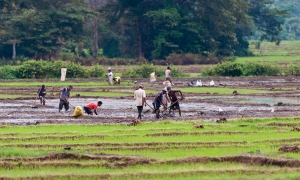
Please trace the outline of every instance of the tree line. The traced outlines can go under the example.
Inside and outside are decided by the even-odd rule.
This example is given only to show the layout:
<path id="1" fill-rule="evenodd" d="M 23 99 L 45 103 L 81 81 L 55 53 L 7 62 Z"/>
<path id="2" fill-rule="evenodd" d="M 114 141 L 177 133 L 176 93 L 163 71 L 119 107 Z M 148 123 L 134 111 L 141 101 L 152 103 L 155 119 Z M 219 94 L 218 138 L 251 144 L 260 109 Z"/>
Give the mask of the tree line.
<path id="1" fill-rule="evenodd" d="M 97 58 L 101 56 L 112 58 L 118 57 L 127 58 L 143 58 L 149 60 L 163 59 L 172 54 L 182 54 L 189 53 L 202 55 L 229 56 L 235 55 L 242 56 L 252 54 L 248 51 L 249 39 L 255 35 L 259 41 L 267 40 L 278 44 L 281 40 L 280 35 L 282 27 L 289 12 L 289 8 L 276 6 L 275 1 L 271 0 L 50 0 L 0 0 L 0 59 L 32 58 L 37 59 L 57 59 L 62 57 L 77 58 Z"/>

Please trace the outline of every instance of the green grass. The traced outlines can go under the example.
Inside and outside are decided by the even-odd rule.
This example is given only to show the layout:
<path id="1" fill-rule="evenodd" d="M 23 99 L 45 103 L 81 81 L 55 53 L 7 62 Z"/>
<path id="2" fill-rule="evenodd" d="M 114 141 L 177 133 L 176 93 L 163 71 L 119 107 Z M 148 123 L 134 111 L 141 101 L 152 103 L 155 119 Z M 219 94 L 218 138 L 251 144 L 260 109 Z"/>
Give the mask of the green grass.
<path id="1" fill-rule="evenodd" d="M 278 47 L 275 43 L 267 42 L 262 42 L 259 49 L 255 49 L 255 42 L 250 43 L 250 45 L 249 50 L 253 52 L 255 56 L 251 57 L 237 57 L 236 62 L 249 62 L 253 61 L 268 62 L 275 62 L 281 64 L 285 64 L 298 63 L 300 60 L 300 41 L 282 41 Z"/>
<path id="2" fill-rule="evenodd" d="M 214 122 L 192 121 L 177 122 L 167 120 L 153 123 L 143 123 L 137 126 L 115 125 L 54 125 L 18 126 L 1 125 L 0 130 L 0 163 L 6 157 L 36 157 L 54 153 L 97 154 L 111 154 L 125 156 L 137 156 L 143 158 L 154 158 L 159 161 L 174 160 L 191 157 L 220 157 L 240 155 L 245 153 L 273 157 L 300 159 L 300 153 L 282 153 L 277 150 L 284 145 L 291 145 L 300 144 L 299 132 L 291 131 L 293 125 L 300 125 L 299 120 L 290 118 L 272 118 L 270 119 L 250 119 L 231 121 L 225 124 L 219 124 Z M 110 168 L 106 166 L 115 162 L 120 164 L 125 163 L 126 159 L 114 160 L 71 159 L 35 160 L 20 162 L 16 160 L 12 162 L 6 160 L 6 163 L 12 163 L 9 172 L 6 165 L 0 165 L 0 178 L 9 177 L 21 178 L 26 177 L 49 177 L 63 179 L 70 175 L 74 178 L 86 175 L 85 179 L 101 179 L 100 174 L 115 179 L 198 179 L 200 174 L 201 179 L 281 179 L 300 177 L 300 173 L 297 169 L 267 165 L 263 166 L 234 162 L 208 162 L 162 163 L 138 164 L 126 166 L 122 168 Z M 205 129 L 194 129 L 193 124 L 203 123 Z M 69 151 L 64 150 L 64 147 L 72 147 Z M 278 123 L 284 123 L 286 126 L 277 126 Z M 290 141 L 281 141 L 285 139 Z"/>

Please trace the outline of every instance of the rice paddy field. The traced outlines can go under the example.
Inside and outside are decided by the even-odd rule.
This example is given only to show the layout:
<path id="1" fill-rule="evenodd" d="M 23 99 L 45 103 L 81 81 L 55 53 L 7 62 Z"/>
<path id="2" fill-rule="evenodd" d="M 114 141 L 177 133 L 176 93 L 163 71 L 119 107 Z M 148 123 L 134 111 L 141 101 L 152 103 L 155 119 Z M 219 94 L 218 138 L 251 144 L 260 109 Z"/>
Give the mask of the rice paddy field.
<path id="1" fill-rule="evenodd" d="M 0 153 L 0 179 L 119 179 L 243 179 L 300 179 L 300 155 L 297 146 L 300 142 L 299 132 L 292 127 L 300 126 L 299 119 L 295 118 L 271 119 L 255 119 L 251 120 L 243 119 L 219 123 L 212 123 L 200 121 L 189 121 L 179 122 L 168 120 L 140 124 L 136 126 L 128 126 L 120 124 L 70 125 L 57 125 L 1 126 Z M 200 123 L 203 128 L 196 128 Z"/>
<path id="2" fill-rule="evenodd" d="M 135 89 L 134 80 L 142 82 L 145 86 L 149 105 L 155 95 L 161 88 L 161 82 L 147 83 L 147 79 L 128 79 L 123 81 L 120 86 L 107 86 L 106 81 L 92 80 L 86 83 L 86 80 L 74 80 L 67 82 L 55 82 L 54 80 L 45 82 L 25 81 L 4 81 L 0 86 L 0 103 L 2 108 L 0 112 L 0 179 L 133 179 L 250 179 L 300 179 L 300 140 L 299 136 L 300 130 L 300 107 L 297 99 L 299 92 L 297 88 L 298 80 L 293 77 L 261 77 L 243 78 L 220 78 L 214 79 L 217 84 L 213 87 L 189 87 L 184 84 L 191 79 L 174 79 L 175 89 L 179 89 L 183 92 L 185 100 L 180 102 L 182 117 L 176 112 L 170 116 L 164 114 L 160 119 L 156 119 L 149 106 L 144 108 L 142 122 L 135 124 L 131 123 L 136 117 L 136 109 L 132 96 Z M 98 116 L 71 117 L 75 106 L 81 105 L 98 99 L 102 99 L 103 103 Z M 69 112 L 58 112 L 57 107 L 58 103 L 57 94 L 60 88 L 70 84 L 74 85 L 70 102 L 73 106 Z M 41 83 L 45 84 L 48 91 L 46 105 L 42 106 L 35 99 L 35 93 Z M 37 105 L 36 109 L 31 108 L 32 104 Z M 208 82 L 212 79 L 208 78 L 202 82 Z"/>
<path id="3" fill-rule="evenodd" d="M 182 91 L 185 100 L 180 101 L 181 117 L 175 110 L 170 113 L 163 111 L 160 118 L 156 119 L 149 106 L 144 108 L 142 122 L 134 123 L 137 116 L 136 106 L 132 97 L 136 87 L 135 82 L 144 84 L 147 96 L 147 102 L 151 105 L 153 98 L 163 87 L 161 79 L 154 83 L 149 83 L 147 79 L 122 79 L 121 86 L 108 86 L 104 79 L 69 79 L 65 83 L 54 79 L 40 80 L 25 80 L 1 81 L 0 89 L 0 179 L 118 179 L 122 180 L 165 179 L 192 179 L 217 179 L 224 180 L 241 179 L 245 180 L 260 179 L 277 180 L 300 179 L 300 128 L 299 78 L 295 76 L 269 77 L 206 77 L 200 78 L 205 85 L 214 80 L 214 87 L 191 87 L 186 85 L 200 77 L 192 76 L 183 78 L 173 79 L 175 84 L 173 89 Z M 237 61 L 268 61 L 282 64 L 297 63 L 300 59 L 300 42 L 282 42 L 280 46 L 263 42 L 257 50 L 254 43 L 250 45 L 256 57 L 238 58 Z M 103 105 L 99 110 L 99 116 L 72 117 L 75 106 L 82 106 L 89 102 L 103 100 Z M 73 85 L 70 102 L 71 106 L 70 111 L 58 112 L 58 90 L 69 85 Z M 37 91 L 41 84 L 46 84 L 47 92 L 46 106 L 40 105 L 35 96 Z M 198 72 L 200 66 L 183 66 L 181 70 L 192 73 Z M 121 70 L 127 67 L 115 67 Z"/>

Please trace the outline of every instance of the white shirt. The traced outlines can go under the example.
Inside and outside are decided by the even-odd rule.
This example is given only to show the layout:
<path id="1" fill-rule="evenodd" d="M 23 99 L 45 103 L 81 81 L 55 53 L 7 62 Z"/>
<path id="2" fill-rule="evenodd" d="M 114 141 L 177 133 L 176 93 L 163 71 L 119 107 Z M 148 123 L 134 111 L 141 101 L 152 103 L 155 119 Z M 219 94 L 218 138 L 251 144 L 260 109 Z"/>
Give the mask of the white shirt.
<path id="1" fill-rule="evenodd" d="M 134 98 L 136 101 L 136 106 L 143 106 L 143 98 L 146 98 L 146 94 L 144 90 L 141 88 L 140 88 L 134 92 Z"/>
<path id="2" fill-rule="evenodd" d="M 165 76 L 166 78 L 170 78 L 171 71 L 168 69 L 165 71 Z"/>
<path id="3" fill-rule="evenodd" d="M 113 73 L 111 72 L 108 73 L 108 78 L 111 79 L 113 78 Z"/>

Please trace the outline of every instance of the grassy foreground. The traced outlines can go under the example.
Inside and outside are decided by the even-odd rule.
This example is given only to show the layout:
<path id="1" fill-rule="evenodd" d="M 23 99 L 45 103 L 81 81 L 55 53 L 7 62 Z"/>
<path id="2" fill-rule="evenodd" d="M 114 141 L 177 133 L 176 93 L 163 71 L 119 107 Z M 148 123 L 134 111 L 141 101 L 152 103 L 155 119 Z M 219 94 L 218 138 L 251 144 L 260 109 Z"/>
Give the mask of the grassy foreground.
<path id="1" fill-rule="evenodd" d="M 0 149 L 0 178 L 61 179 L 147 179 L 200 179 L 249 179 L 300 179 L 300 152 L 282 152 L 278 150 L 285 145 L 296 146 L 300 144 L 299 131 L 292 131 L 293 127 L 300 125 L 299 119 L 280 119 L 276 118 L 270 119 L 240 120 L 223 123 L 195 121 L 176 122 L 167 120 L 153 123 L 143 123 L 136 126 L 116 125 L 47 125 L 25 126 L 8 126 L 3 124 L 1 128 Z M 204 124 L 204 128 L 193 128 L 194 124 Z"/>

